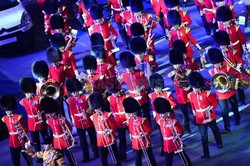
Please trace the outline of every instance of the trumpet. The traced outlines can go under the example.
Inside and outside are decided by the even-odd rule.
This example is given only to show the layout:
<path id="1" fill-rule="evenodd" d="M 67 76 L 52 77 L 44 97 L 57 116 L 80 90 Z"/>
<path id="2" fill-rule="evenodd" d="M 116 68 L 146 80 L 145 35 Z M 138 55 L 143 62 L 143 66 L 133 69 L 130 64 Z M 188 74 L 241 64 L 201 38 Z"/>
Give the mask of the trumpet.
<path id="1" fill-rule="evenodd" d="M 48 97 L 55 99 L 55 100 L 59 98 L 60 96 L 60 88 L 56 83 L 52 82 L 47 82 L 43 84 L 40 91 L 40 94 L 45 96 Z"/>

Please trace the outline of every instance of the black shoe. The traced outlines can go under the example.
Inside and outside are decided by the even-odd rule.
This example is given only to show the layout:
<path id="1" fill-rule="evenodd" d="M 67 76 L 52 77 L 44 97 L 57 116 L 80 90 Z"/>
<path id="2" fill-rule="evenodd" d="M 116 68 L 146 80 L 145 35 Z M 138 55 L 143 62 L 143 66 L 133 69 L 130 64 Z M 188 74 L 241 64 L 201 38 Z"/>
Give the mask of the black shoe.
<path id="1" fill-rule="evenodd" d="M 224 145 L 221 144 L 217 145 L 218 150 L 219 149 L 222 149 L 224 147 L 222 146 Z"/>
<path id="2" fill-rule="evenodd" d="M 40 159 L 40 158 L 36 160 L 36 163 L 43 163 L 43 159 Z"/>
<path id="3" fill-rule="evenodd" d="M 221 134 L 227 134 L 231 133 L 231 130 L 230 129 L 226 129 L 222 131 L 221 130 Z"/>
<path id="4" fill-rule="evenodd" d="M 210 157 L 210 155 L 203 155 L 199 158 L 204 159 L 209 159 Z"/>

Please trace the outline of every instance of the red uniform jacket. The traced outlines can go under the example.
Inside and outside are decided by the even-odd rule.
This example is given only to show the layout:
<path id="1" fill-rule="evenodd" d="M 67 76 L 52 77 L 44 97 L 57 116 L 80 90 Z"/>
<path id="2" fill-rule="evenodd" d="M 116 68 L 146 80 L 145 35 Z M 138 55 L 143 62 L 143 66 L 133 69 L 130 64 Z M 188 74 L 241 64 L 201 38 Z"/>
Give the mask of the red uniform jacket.
<path id="1" fill-rule="evenodd" d="M 110 64 L 114 66 L 118 66 L 117 65 L 115 57 L 111 51 L 107 50 L 105 50 L 106 54 L 106 61 L 105 62 Z"/>
<path id="2" fill-rule="evenodd" d="M 122 0 L 109 0 L 109 1 L 111 5 L 111 9 L 112 9 L 114 14 L 114 18 L 115 22 L 120 23 L 122 22 L 122 18 L 121 15 L 120 15 L 123 10 Z"/>
<path id="3" fill-rule="evenodd" d="M 219 73 L 228 74 L 236 75 L 236 79 L 237 77 L 239 80 L 240 76 L 240 73 L 236 70 L 230 67 L 222 66 L 222 67 L 218 69 L 214 68 L 209 70 L 210 75 L 213 77 L 214 75 Z M 232 91 L 221 93 L 223 92 L 218 92 L 216 89 L 216 98 L 220 100 L 223 100 L 228 99 L 233 96 L 236 92 L 236 90 L 230 90 Z"/>
<path id="4" fill-rule="evenodd" d="M 229 47 L 228 48 L 228 49 L 225 53 L 224 51 L 222 52 L 225 57 L 234 65 L 235 68 L 237 64 L 241 64 L 243 67 L 243 62 L 244 64 L 242 57 L 241 59 L 241 55 L 239 55 L 239 51 L 233 49 Z M 224 60 L 223 65 L 228 65 L 226 61 L 225 62 Z"/>
<path id="5" fill-rule="evenodd" d="M 98 64 L 97 67 L 96 71 L 94 72 L 100 75 L 104 75 L 106 78 L 113 78 L 115 77 L 115 73 L 114 66 L 110 64 L 105 63 L 103 64 Z"/>
<path id="6" fill-rule="evenodd" d="M 74 78 L 75 76 L 75 71 L 77 71 L 77 69 L 75 57 L 72 51 L 66 51 L 62 53 L 62 61 L 59 63 L 64 65 L 65 76 L 68 78 Z"/>
<path id="7" fill-rule="evenodd" d="M 115 133 L 117 129 L 117 127 L 116 122 L 112 113 L 106 112 L 104 112 L 100 115 L 99 115 L 96 113 L 94 114 L 90 117 L 94 124 L 97 135 L 97 146 L 100 147 L 106 147 L 111 145 L 115 143 L 116 139 Z M 106 130 L 106 134 L 105 132 Z"/>
<path id="8" fill-rule="evenodd" d="M 109 50 L 110 51 L 115 48 L 114 43 L 115 42 L 111 41 L 113 37 L 118 37 L 118 34 L 112 25 L 112 24 L 105 21 L 103 21 L 103 22 L 99 24 L 95 23 L 90 26 L 88 30 L 90 36 L 94 33 L 96 32 L 101 34 L 103 36 L 104 42 L 104 46 L 105 50 Z"/>
<path id="9" fill-rule="evenodd" d="M 199 93 L 192 92 L 188 94 L 188 97 L 190 100 L 191 105 L 196 121 L 197 124 L 206 124 L 211 121 L 216 120 L 216 116 L 215 111 L 218 104 L 218 103 L 215 97 L 211 93 L 211 91 L 203 91 Z"/>
<path id="10" fill-rule="evenodd" d="M 188 15 L 187 11 L 184 11 L 180 9 L 178 9 L 178 11 L 181 17 L 181 23 L 186 26 L 189 27 L 191 25 L 192 21 L 190 18 L 189 13 Z M 165 28 L 168 29 L 169 29 L 168 19 L 167 18 L 167 14 L 165 14 L 164 17 Z"/>
<path id="11" fill-rule="evenodd" d="M 179 135 L 178 137 L 180 138 L 183 136 L 184 132 L 184 130 L 180 124 L 177 120 L 172 118 L 166 119 L 160 118 L 157 122 L 160 126 L 161 131 L 163 139 L 163 148 L 164 152 L 171 153 L 177 153 L 182 151 L 183 147 L 182 141 L 180 139 L 176 139 L 176 136 Z"/>
<path id="12" fill-rule="evenodd" d="M 71 146 L 72 145 L 72 141 L 71 138 L 66 135 L 66 133 L 71 132 L 72 132 L 72 128 L 70 124 L 66 118 L 64 117 L 58 117 L 54 118 L 51 118 L 47 119 L 47 123 L 50 127 L 52 131 L 53 135 L 53 145 L 55 149 L 58 149 L 62 150 L 67 148 Z M 69 128 L 69 132 L 68 130 Z"/>
<path id="13" fill-rule="evenodd" d="M 203 0 L 203 8 L 202 8 L 205 15 L 206 20 L 208 23 L 212 23 L 210 22 L 214 23 L 216 20 L 216 11 L 217 7 L 215 1 L 213 0 Z"/>
<path id="14" fill-rule="evenodd" d="M 120 13 L 120 14 L 122 18 L 122 20 L 121 20 L 123 25 L 125 25 L 128 21 L 129 20 L 133 17 L 134 17 L 134 15 L 132 11 L 131 13 L 130 7 L 126 7 L 128 8 L 124 8 L 126 9 Z"/>
<path id="15" fill-rule="evenodd" d="M 81 95 L 78 97 L 69 97 L 67 100 L 68 105 L 69 103 L 69 107 L 70 115 L 71 115 L 74 126 L 79 129 L 87 129 L 92 126 L 93 126 L 93 122 L 91 121 L 90 116 L 86 111 L 89 108 L 87 99 L 86 95 Z"/>
<path id="16" fill-rule="evenodd" d="M 67 35 L 70 31 L 70 30 L 69 26 L 68 21 L 70 18 L 70 14 L 68 8 L 65 6 L 59 6 L 59 13 L 64 19 L 64 30 L 65 28 Z"/>
<path id="17" fill-rule="evenodd" d="M 162 12 L 164 15 L 168 13 L 168 11 L 169 11 L 164 2 L 164 0 L 151 0 L 152 7 L 155 13 L 156 17 L 156 18 L 160 18 L 160 13 Z"/>
<path id="18" fill-rule="evenodd" d="M 45 117 L 41 115 L 41 110 L 42 112 L 40 105 L 40 97 L 36 96 L 32 97 L 34 98 L 28 99 L 30 98 L 25 98 L 21 100 L 20 101 L 19 103 L 24 107 L 27 113 L 28 117 L 28 127 L 29 131 L 39 131 L 45 129 L 47 126 L 45 121 Z"/>
<path id="19" fill-rule="evenodd" d="M 143 149 L 144 149 L 150 146 L 151 142 L 149 137 L 152 132 L 152 128 L 149 122 L 146 118 L 138 117 L 136 118 L 129 118 L 127 121 L 129 131 L 132 142 L 132 149 L 138 150 Z M 144 137 L 140 137 L 143 136 L 144 134 Z"/>
<path id="20" fill-rule="evenodd" d="M 25 145 L 23 144 L 28 141 L 24 139 L 20 140 L 19 140 L 18 136 L 19 136 L 18 132 L 16 128 L 16 125 L 20 125 L 20 123 L 23 129 L 25 133 L 26 131 L 27 133 L 27 127 L 26 127 L 24 119 L 23 120 L 22 115 L 14 114 L 11 116 L 7 116 L 2 117 L 2 120 L 6 125 L 8 129 L 9 133 L 9 146 L 13 148 L 18 148 Z"/>
<path id="21" fill-rule="evenodd" d="M 84 8 L 82 1 L 80 1 L 78 9 L 78 12 L 81 14 L 84 21 L 83 24 L 84 27 L 90 27 L 93 23 L 94 25 L 94 21 L 91 16 L 89 12 L 86 8 Z"/>
<path id="22" fill-rule="evenodd" d="M 52 15 L 48 15 L 43 12 L 44 14 L 44 25 L 45 33 L 48 34 L 51 30 L 50 19 Z"/>
<path id="23" fill-rule="evenodd" d="M 122 95 L 115 97 L 117 96 L 112 95 L 107 98 L 110 103 L 110 106 L 113 113 L 115 117 L 116 123 L 118 128 L 125 128 L 124 122 L 125 122 L 127 118 L 126 117 L 125 111 L 123 105 L 123 100 L 127 97 L 126 94 L 120 94 Z"/>
<path id="24" fill-rule="evenodd" d="M 145 55 L 143 58 L 143 60 L 142 60 L 137 57 L 135 57 L 135 61 L 137 66 L 142 64 L 143 63 L 149 63 L 150 67 L 153 68 L 155 69 L 153 70 L 157 70 L 158 69 L 158 65 L 154 59 L 152 55 L 148 54 L 149 55 Z"/>

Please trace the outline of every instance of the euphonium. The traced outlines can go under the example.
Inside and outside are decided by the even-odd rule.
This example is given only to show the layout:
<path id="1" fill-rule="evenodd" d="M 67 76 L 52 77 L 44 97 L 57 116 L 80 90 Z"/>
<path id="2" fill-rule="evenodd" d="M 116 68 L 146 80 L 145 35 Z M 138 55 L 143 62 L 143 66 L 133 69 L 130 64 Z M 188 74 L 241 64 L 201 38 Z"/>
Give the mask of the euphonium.
<path id="1" fill-rule="evenodd" d="M 235 88 L 236 86 L 236 77 L 233 75 L 227 75 L 223 73 L 218 73 L 220 74 L 215 74 L 212 78 L 212 86 L 218 91 L 222 93 L 231 91 L 232 90 L 237 88 Z"/>
<path id="2" fill-rule="evenodd" d="M 60 95 L 60 88 L 56 83 L 50 82 L 46 82 L 48 83 L 44 83 L 41 88 L 41 92 L 40 90 L 41 95 L 43 95 L 47 97 L 53 98 L 54 99 L 58 99 Z"/>

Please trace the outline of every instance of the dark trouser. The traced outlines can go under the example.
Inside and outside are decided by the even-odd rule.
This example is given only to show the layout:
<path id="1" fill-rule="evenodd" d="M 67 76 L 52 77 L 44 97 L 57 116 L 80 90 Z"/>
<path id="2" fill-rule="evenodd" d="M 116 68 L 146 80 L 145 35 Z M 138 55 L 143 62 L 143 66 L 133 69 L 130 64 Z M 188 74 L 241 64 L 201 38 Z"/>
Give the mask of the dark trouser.
<path id="1" fill-rule="evenodd" d="M 61 149 L 56 149 L 57 151 L 64 155 L 65 154 L 71 166 L 76 166 L 77 164 L 77 163 L 71 149 L 67 149 L 59 150 Z"/>
<path id="2" fill-rule="evenodd" d="M 28 154 L 24 152 L 21 152 L 22 151 L 22 147 L 16 148 L 10 147 L 10 150 L 12 162 L 14 166 L 21 166 L 20 161 L 20 153 L 22 153 L 23 156 L 28 166 L 32 166 L 33 165 L 32 160 Z"/>
<path id="3" fill-rule="evenodd" d="M 179 104 L 181 110 L 184 117 L 184 127 L 186 131 L 190 131 L 190 127 L 189 123 L 190 119 L 189 120 L 188 110 L 190 107 L 190 103 L 185 103 L 187 104 Z"/>
<path id="4" fill-rule="evenodd" d="M 245 5 L 245 9 L 246 7 L 245 12 L 245 27 L 248 27 L 248 16 L 250 12 L 250 5 Z"/>
<path id="5" fill-rule="evenodd" d="M 128 129 L 124 128 L 119 128 L 117 129 L 119 140 L 119 155 L 121 160 L 122 158 L 122 160 L 127 158 L 126 151 L 126 145 L 127 147 L 126 138 L 126 130 Z"/>
<path id="6" fill-rule="evenodd" d="M 128 48 L 129 48 L 129 38 L 126 31 L 124 25 L 123 27 L 121 23 L 116 23 L 119 30 L 119 33 L 122 39 L 124 45 Z"/>
<path id="7" fill-rule="evenodd" d="M 147 118 L 147 119 L 150 123 L 151 124 L 150 108 L 149 100 L 147 103 L 141 106 L 143 113 L 143 117 Z"/>
<path id="8" fill-rule="evenodd" d="M 43 141 L 45 137 L 48 136 L 48 132 L 47 129 L 48 128 L 44 129 L 40 131 L 30 131 L 31 138 L 33 143 L 35 143 L 35 150 L 36 152 L 41 151 L 41 147 L 39 133 L 42 135 Z"/>
<path id="9" fill-rule="evenodd" d="M 164 20 L 164 15 L 161 11 L 160 16 L 160 18 L 159 23 L 165 37 L 166 37 L 165 25 Z"/>
<path id="10" fill-rule="evenodd" d="M 186 154 L 184 150 L 181 152 L 177 153 L 178 155 L 181 159 L 183 163 L 183 165 L 187 166 L 191 166 L 192 164 L 190 159 L 187 154 Z M 173 158 L 175 153 L 166 153 L 165 151 L 165 156 L 166 166 L 172 166 Z"/>
<path id="11" fill-rule="evenodd" d="M 202 15 L 201 18 L 204 25 L 204 27 L 208 36 L 209 35 L 211 34 L 211 30 L 209 25 L 207 21 L 206 20 L 205 15 Z M 197 8 L 200 13 L 200 9 L 198 6 Z"/>
<path id="12" fill-rule="evenodd" d="M 110 153 L 108 147 L 98 147 L 101 160 L 102 166 L 108 166 L 108 153 Z M 116 161 L 116 165 L 119 166 L 121 165 L 119 157 L 118 150 L 116 143 L 114 143 L 114 144 L 110 146 L 110 152 L 111 150 L 114 155 L 113 157 L 114 157 Z M 111 155 L 111 159 L 113 160 L 112 157 Z"/>
<path id="13" fill-rule="evenodd" d="M 87 140 L 86 136 L 86 132 L 87 130 L 90 139 L 92 150 L 94 155 L 97 156 L 98 154 L 97 141 L 96 134 L 94 126 L 91 127 L 87 129 L 78 129 L 77 127 L 77 132 L 79 136 L 80 140 L 80 143 L 83 154 L 83 159 L 85 160 L 89 160 L 90 158 L 89 153 Z"/>
<path id="14" fill-rule="evenodd" d="M 211 23 L 208 23 L 210 28 L 213 32 L 213 35 L 215 33 L 218 28 L 218 26 L 217 22 L 213 23 L 214 22 L 209 22 Z"/>
<path id="15" fill-rule="evenodd" d="M 220 131 L 216 123 L 216 120 L 214 120 L 206 124 L 197 124 L 199 129 L 200 135 L 201 133 L 201 137 L 203 148 L 203 152 L 205 156 L 209 156 L 210 155 L 208 145 L 208 127 L 210 127 L 213 133 L 215 140 L 217 144 L 218 145 L 222 145 L 222 141 Z"/>
<path id="16" fill-rule="evenodd" d="M 244 90 L 243 90 L 239 88 L 237 89 L 239 101 L 243 103 L 245 103 L 245 95 Z"/>
<path id="17" fill-rule="evenodd" d="M 157 165 L 156 162 L 155 158 L 153 154 L 152 149 L 153 148 L 149 147 L 146 149 L 146 153 L 150 162 L 152 166 L 156 166 Z M 135 155 L 136 153 L 136 158 L 135 165 L 138 166 L 142 166 L 142 155 L 144 155 L 143 150 L 135 150 L 134 148 Z"/>
<path id="18" fill-rule="evenodd" d="M 228 102 L 228 100 L 230 104 L 231 104 L 233 112 L 234 112 L 234 116 L 235 122 L 239 122 L 240 120 L 240 114 L 238 108 L 238 103 L 236 95 L 234 95 L 228 99 L 220 100 L 218 100 L 220 107 L 221 107 L 222 115 L 224 123 L 224 128 L 227 129 L 225 130 L 230 129 L 230 121 L 229 117 Z"/>

